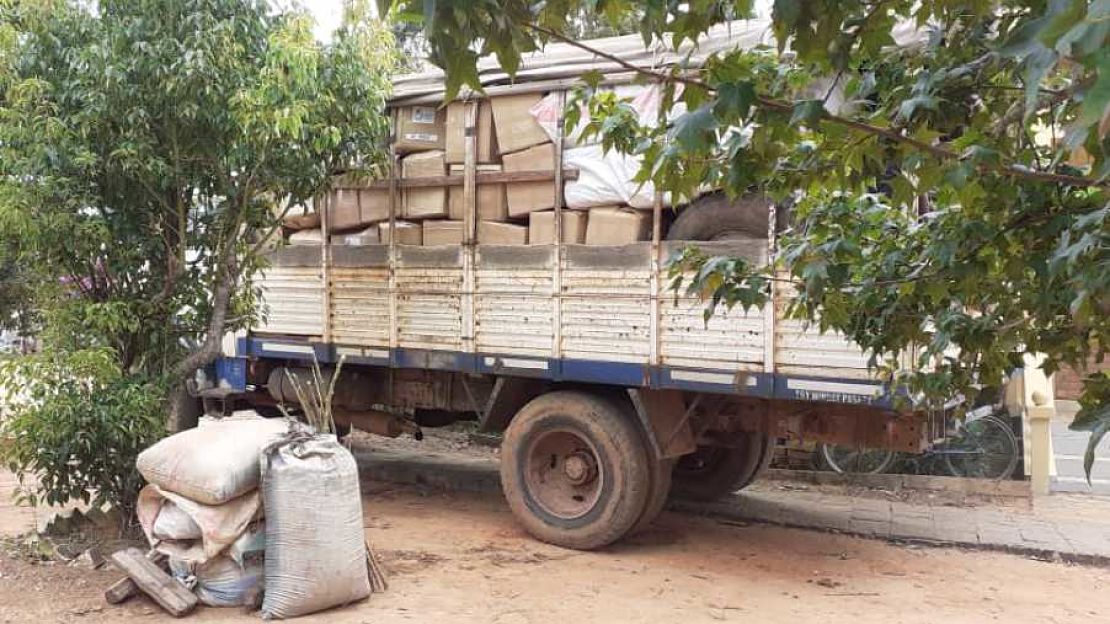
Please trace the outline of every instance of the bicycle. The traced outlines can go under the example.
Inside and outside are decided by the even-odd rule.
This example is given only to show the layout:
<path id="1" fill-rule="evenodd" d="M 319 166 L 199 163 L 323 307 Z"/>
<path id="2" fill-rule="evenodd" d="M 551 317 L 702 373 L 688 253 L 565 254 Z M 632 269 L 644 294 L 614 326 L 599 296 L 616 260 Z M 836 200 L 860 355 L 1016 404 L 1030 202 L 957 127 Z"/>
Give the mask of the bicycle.
<path id="1" fill-rule="evenodd" d="M 956 422 L 950 405 L 942 412 L 944 436 L 926 452 L 911 457 L 920 464 L 940 464 L 949 476 L 1002 480 L 1012 476 L 1018 465 L 1021 453 L 1019 444 L 1011 426 L 1004 419 L 1005 409 L 996 405 L 986 405 L 969 411 L 960 422 Z M 824 464 L 836 473 L 877 474 L 887 471 L 903 455 L 892 450 L 856 448 L 821 443 L 818 453 Z"/>

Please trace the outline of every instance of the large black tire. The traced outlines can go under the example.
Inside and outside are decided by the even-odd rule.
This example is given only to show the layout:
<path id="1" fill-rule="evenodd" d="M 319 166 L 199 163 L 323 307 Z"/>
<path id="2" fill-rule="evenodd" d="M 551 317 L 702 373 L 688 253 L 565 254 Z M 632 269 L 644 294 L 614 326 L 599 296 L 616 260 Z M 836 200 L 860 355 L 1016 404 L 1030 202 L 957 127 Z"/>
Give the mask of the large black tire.
<path id="1" fill-rule="evenodd" d="M 554 391 L 532 400 L 514 416 L 502 439 L 500 469 L 503 492 L 512 511 L 525 530 L 538 539 L 555 545 L 582 550 L 596 549 L 616 541 L 633 529 L 646 511 L 652 491 L 652 470 L 644 435 L 620 405 L 608 399 L 581 391 Z"/>
<path id="2" fill-rule="evenodd" d="M 774 438 L 754 432 L 743 432 L 737 435 L 734 446 L 699 446 L 696 452 L 679 459 L 675 466 L 671 491 L 673 497 L 706 502 L 716 500 L 750 485 L 769 465 L 774 452 Z"/>
<path id="3" fill-rule="evenodd" d="M 653 462 L 651 473 L 651 487 L 647 503 L 641 516 L 633 528 L 631 533 L 635 533 L 645 529 L 655 521 L 664 509 L 669 498 L 673 483 L 673 472 L 675 460 L 667 459 Z"/>
<path id="4" fill-rule="evenodd" d="M 666 238 L 672 240 L 704 241 L 750 239 L 766 239 L 768 234 L 768 220 L 771 202 L 763 197 L 753 195 L 731 200 L 722 191 L 701 196 L 683 209 L 668 231 Z"/>

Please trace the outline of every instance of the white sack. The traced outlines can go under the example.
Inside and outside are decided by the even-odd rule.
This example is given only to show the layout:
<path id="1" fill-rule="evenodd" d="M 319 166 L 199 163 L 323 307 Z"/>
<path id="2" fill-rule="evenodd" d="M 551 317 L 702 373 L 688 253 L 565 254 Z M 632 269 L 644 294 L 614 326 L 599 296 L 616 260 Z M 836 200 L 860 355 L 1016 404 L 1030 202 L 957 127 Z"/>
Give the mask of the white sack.
<path id="1" fill-rule="evenodd" d="M 565 182 L 564 192 L 567 208 L 584 209 L 616 205 L 627 205 L 637 209 L 648 210 L 654 206 L 654 185 L 649 182 L 641 186 L 633 180 L 642 166 L 642 158 L 623 154 L 613 150 L 605 154 L 600 145 L 601 137 L 593 136 L 588 144 L 582 144 L 581 133 L 588 121 L 587 110 L 581 108 L 582 117 L 577 127 L 564 138 L 564 167 L 579 169 L 578 180 Z M 630 106 L 635 110 L 642 125 L 653 125 L 657 123 L 662 100 L 662 91 L 660 85 L 620 85 L 611 88 L 620 99 L 629 100 Z M 533 106 L 529 111 L 553 141 L 557 135 L 559 112 L 557 93 L 551 93 Z M 686 112 L 685 103 L 677 102 L 667 116 L 672 121 Z M 663 199 L 664 206 L 672 206 L 671 197 L 668 192 Z M 682 95 L 680 88 L 675 97 Z"/>
<path id="2" fill-rule="evenodd" d="M 333 245 L 358 246 L 377 244 L 381 241 L 377 224 L 359 231 L 343 234 L 333 235 L 331 239 Z"/>
<path id="3" fill-rule="evenodd" d="M 290 245 L 299 246 L 314 246 L 323 244 L 324 237 L 321 228 L 296 231 L 289 236 L 289 241 Z"/>
<path id="4" fill-rule="evenodd" d="M 262 562 L 249 563 L 245 566 L 241 566 L 227 556 L 222 555 L 203 564 L 191 564 L 179 559 L 170 558 L 170 571 L 180 582 L 194 591 L 202 604 L 214 607 L 227 607 L 248 606 L 257 603 L 257 598 L 262 593 L 264 572 Z"/>
<path id="5" fill-rule="evenodd" d="M 364 599 L 370 594 L 357 467 L 351 453 L 338 442 L 334 435 L 312 435 L 302 431 L 290 435 L 289 441 L 274 445 L 262 454 L 263 494 L 266 511 L 265 590 L 262 612 L 263 618 L 285 619 Z"/>
<path id="6" fill-rule="evenodd" d="M 261 449 L 278 439 L 288 428 L 283 419 L 264 419 L 256 415 L 248 418 L 230 418 L 217 421 L 167 437 L 140 453 L 136 462 L 137 469 L 148 482 L 159 486 L 162 490 L 179 494 L 194 501 L 209 505 L 218 505 L 257 488 L 259 480 L 258 458 Z"/>
<path id="7" fill-rule="evenodd" d="M 654 185 L 650 182 L 641 185 L 633 180 L 641 166 L 641 158 L 625 155 L 613 150 L 606 155 L 599 144 L 564 150 L 564 167 L 579 169 L 578 179 L 565 182 L 564 192 L 567 208 L 582 209 L 618 205 L 628 205 L 634 208 L 645 210 L 651 209 L 654 204 Z M 664 206 L 671 206 L 670 193 L 664 193 Z"/>
<path id="8" fill-rule="evenodd" d="M 152 547 L 166 555 L 192 563 L 202 563 L 218 555 L 238 540 L 253 522 L 262 516 L 261 495 L 257 489 L 220 505 L 203 505 L 149 483 L 139 494 L 136 513 L 145 534 Z M 155 522 L 166 503 L 171 503 L 201 529 L 200 539 L 175 540 L 158 538 L 154 532 Z"/>
<path id="9" fill-rule="evenodd" d="M 172 501 L 165 500 L 162 505 L 153 524 L 152 531 L 154 538 L 161 540 L 186 540 L 199 539 L 203 536 L 201 529 L 192 518 Z"/>

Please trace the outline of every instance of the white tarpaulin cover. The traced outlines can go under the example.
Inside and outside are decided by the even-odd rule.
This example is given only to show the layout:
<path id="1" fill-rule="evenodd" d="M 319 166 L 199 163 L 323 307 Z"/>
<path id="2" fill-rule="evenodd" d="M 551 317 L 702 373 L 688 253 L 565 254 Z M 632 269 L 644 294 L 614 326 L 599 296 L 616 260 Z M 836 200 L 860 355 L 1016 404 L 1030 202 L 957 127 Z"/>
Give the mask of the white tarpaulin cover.
<path id="1" fill-rule="evenodd" d="M 637 114 L 639 123 L 644 126 L 650 126 L 657 122 L 662 101 L 662 88 L 658 85 L 618 85 L 607 89 L 612 90 L 620 100 L 627 103 Z M 530 113 L 552 141 L 556 140 L 558 132 L 558 122 L 561 112 L 558 105 L 559 99 L 557 93 L 551 93 L 538 102 L 530 109 Z M 564 147 L 571 148 L 582 145 L 581 135 L 590 120 L 585 105 L 580 105 L 580 122 L 564 139 Z M 668 115 L 668 119 L 672 120 L 686 112 L 686 105 L 682 102 L 677 102 Z M 598 142 L 599 136 L 591 136 L 587 144 Z M 682 85 L 677 85 L 675 94 L 680 96 L 683 90 Z"/>
<path id="2" fill-rule="evenodd" d="M 640 34 L 586 40 L 582 42 L 593 49 L 618 58 L 623 62 L 642 69 L 664 69 L 676 66 L 701 67 L 711 55 L 735 49 L 753 49 L 760 46 L 776 46 L 769 19 L 752 19 L 731 21 L 713 26 L 694 43 L 686 39 L 676 52 L 668 43 L 658 40 L 646 47 Z M 566 43 L 550 43 L 543 50 L 523 55 L 518 73 L 511 77 L 503 71 L 494 56 L 483 57 L 478 63 L 478 73 L 484 89 L 491 95 L 511 92 L 513 87 L 529 83 L 548 83 L 551 90 L 566 88 L 568 81 L 572 83 L 585 72 L 595 70 L 605 75 L 605 82 L 612 84 L 631 83 L 636 73 L 623 65 Z M 421 101 L 433 103 L 442 101 L 444 92 L 444 71 L 429 64 L 427 71 L 401 76 L 394 80 L 391 104 L 402 105 Z M 926 40 L 927 32 L 910 19 L 897 24 L 891 33 L 897 46 L 907 46 L 919 44 Z M 470 97 L 470 93 L 464 88 L 459 98 Z"/>
<path id="3" fill-rule="evenodd" d="M 592 48 L 617 57 L 625 62 L 644 69 L 663 69 L 679 64 L 698 68 L 710 54 L 737 48 L 750 49 L 760 45 L 774 45 L 769 20 L 754 19 L 735 21 L 714 26 L 694 44 L 686 40 L 677 52 L 659 40 L 646 47 L 640 34 L 595 39 L 584 42 Z M 552 43 L 540 51 L 523 55 L 518 73 L 512 78 L 504 72 L 495 57 L 483 57 L 478 64 L 478 72 L 484 88 L 576 78 L 588 71 L 595 70 L 605 74 L 615 82 L 632 82 L 634 76 L 627 67 L 566 43 Z M 399 77 L 394 81 L 393 104 L 405 104 L 420 97 L 437 96 L 441 101 L 444 91 L 444 73 L 440 68 L 430 67 L 428 71 Z"/>

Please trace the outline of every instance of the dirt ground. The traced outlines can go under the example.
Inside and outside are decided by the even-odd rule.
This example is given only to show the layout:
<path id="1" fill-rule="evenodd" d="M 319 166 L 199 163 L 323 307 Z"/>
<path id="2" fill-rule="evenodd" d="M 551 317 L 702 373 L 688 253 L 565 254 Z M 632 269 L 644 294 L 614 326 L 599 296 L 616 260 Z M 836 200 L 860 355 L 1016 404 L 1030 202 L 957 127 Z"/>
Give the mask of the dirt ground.
<path id="1" fill-rule="evenodd" d="M 763 476 L 749 487 L 749 491 L 776 490 L 795 490 L 858 498 L 880 499 L 920 505 L 938 505 L 958 507 L 986 506 L 1020 512 L 1030 510 L 1030 499 L 982 495 L 956 491 L 938 490 L 927 491 L 904 488 L 896 490 L 848 484 L 802 483 L 793 479 L 779 479 Z M 354 448 L 372 452 L 376 450 L 417 453 L 424 457 L 442 457 L 498 461 L 499 455 L 496 438 L 486 437 L 487 443 L 476 443 L 472 430 L 465 425 L 426 430 L 421 441 L 408 436 L 388 438 L 355 431 L 349 440 Z M 1098 511 L 1105 511 L 1101 505 Z"/>
<path id="2" fill-rule="evenodd" d="M 531 540 L 516 525 L 499 497 L 435 492 L 374 483 L 364 499 L 366 533 L 390 574 L 390 590 L 365 602 L 298 620 L 342 624 L 451 621 L 456 623 L 621 622 L 663 623 L 737 621 L 893 623 L 908 622 L 1106 622 L 1110 615 L 1110 570 L 1036 561 L 1012 555 L 902 546 L 824 533 L 727 522 L 667 512 L 651 530 L 603 552 L 585 553 L 564 550 Z M 119 606 L 105 605 L 101 592 L 119 573 L 68 565 L 34 565 L 0 554 L 0 623 L 135 623 L 173 620 L 143 597 Z M 257 621 L 258 616 L 233 609 L 201 609 L 186 620 L 200 623 Z"/>

